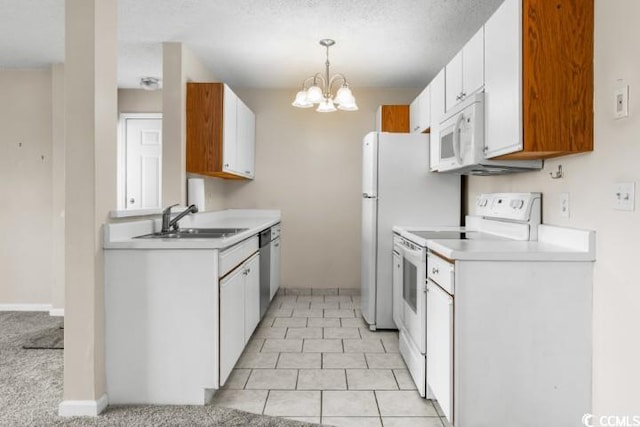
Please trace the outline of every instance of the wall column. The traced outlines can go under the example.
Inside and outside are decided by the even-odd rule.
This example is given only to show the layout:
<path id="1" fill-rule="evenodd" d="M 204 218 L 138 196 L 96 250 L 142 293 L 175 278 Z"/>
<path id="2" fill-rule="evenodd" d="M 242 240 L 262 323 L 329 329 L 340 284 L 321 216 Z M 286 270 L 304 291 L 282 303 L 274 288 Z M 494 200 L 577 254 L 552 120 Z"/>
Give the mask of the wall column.
<path id="1" fill-rule="evenodd" d="M 104 367 L 104 274 L 102 242 L 102 224 L 107 222 L 109 210 L 116 209 L 117 139 L 117 0 L 65 0 L 65 65 L 64 76 L 65 98 L 65 196 L 65 266 L 66 270 L 65 309 L 64 399 L 60 406 L 59 415 L 97 415 L 107 404 Z"/>

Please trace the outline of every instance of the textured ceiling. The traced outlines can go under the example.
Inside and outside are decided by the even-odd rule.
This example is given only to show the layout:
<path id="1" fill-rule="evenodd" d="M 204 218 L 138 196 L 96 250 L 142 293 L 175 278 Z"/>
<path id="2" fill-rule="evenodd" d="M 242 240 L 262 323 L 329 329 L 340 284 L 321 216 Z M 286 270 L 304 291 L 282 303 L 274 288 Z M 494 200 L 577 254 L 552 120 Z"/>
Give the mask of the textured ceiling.
<path id="1" fill-rule="evenodd" d="M 317 42 L 323 38 L 334 38 L 337 43 L 331 50 L 332 72 L 341 72 L 347 76 L 354 87 L 423 87 L 503 1 L 501 0 L 152 0 L 119 0 L 119 59 L 118 70 L 120 87 L 137 87 L 141 76 L 162 76 L 162 41 L 182 42 L 198 55 L 217 77 L 235 87 L 296 88 L 307 75 L 323 70 L 324 50 Z M 64 61 L 64 0 L 0 0 L 0 67 L 34 67 Z"/>

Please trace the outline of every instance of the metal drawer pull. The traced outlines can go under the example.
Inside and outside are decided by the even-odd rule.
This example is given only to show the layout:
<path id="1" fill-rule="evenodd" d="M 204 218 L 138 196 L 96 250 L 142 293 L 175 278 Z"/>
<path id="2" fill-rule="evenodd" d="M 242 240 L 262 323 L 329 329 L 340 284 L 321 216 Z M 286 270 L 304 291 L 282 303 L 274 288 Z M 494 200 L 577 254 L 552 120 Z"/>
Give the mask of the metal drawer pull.
<path id="1" fill-rule="evenodd" d="M 439 274 L 439 269 L 437 267 L 433 267 L 432 270 L 432 274 Z"/>

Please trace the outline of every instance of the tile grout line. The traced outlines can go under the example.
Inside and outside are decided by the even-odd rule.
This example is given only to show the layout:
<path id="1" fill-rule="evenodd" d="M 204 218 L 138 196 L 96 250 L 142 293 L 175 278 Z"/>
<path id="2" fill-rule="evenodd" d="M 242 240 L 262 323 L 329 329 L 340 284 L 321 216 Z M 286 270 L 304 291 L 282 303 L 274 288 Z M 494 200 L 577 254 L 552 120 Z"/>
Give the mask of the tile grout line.
<path id="1" fill-rule="evenodd" d="M 375 402 L 376 402 L 376 406 L 378 411 L 378 414 L 380 418 L 382 417 L 377 396 L 377 392 L 375 390 L 373 391 Z M 382 423 L 382 420 L 381 421 Z"/>
<path id="2" fill-rule="evenodd" d="M 269 398 L 270 394 L 270 390 L 267 390 L 267 395 L 263 406 L 262 415 L 265 415 L 265 413 L 267 402 Z"/>

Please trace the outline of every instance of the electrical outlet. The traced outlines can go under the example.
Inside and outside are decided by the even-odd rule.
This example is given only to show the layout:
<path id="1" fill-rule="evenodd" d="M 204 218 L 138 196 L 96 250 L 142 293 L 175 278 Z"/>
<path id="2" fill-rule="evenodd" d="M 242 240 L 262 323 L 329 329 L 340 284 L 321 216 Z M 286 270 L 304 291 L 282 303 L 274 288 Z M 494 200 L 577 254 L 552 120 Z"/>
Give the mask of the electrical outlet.
<path id="1" fill-rule="evenodd" d="M 635 211 L 635 182 L 628 182 L 626 183 L 616 183 L 613 185 L 613 189 L 612 193 L 613 199 L 612 198 L 613 209 L 617 210 L 628 211 Z"/>
<path id="2" fill-rule="evenodd" d="M 570 200 L 569 193 L 561 193 L 560 196 L 560 216 L 565 218 L 569 218 L 570 216 Z"/>
<path id="3" fill-rule="evenodd" d="M 615 105 L 614 114 L 614 118 L 617 119 L 624 118 L 629 116 L 629 86 L 627 85 L 615 89 L 614 93 Z"/>

